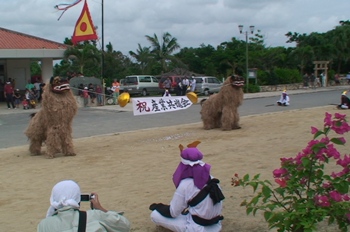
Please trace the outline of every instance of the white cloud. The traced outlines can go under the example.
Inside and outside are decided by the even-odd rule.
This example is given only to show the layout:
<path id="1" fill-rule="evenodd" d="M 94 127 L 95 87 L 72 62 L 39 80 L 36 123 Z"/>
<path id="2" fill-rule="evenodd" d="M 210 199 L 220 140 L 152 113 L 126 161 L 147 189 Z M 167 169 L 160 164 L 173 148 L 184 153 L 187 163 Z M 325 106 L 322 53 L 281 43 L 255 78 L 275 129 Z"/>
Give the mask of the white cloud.
<path id="1" fill-rule="evenodd" d="M 183 47 L 197 47 L 201 44 L 211 45 L 215 47 L 224 41 L 228 41 L 233 37 L 244 40 L 244 35 L 239 34 L 238 25 L 243 24 L 246 31 L 250 25 L 254 25 L 266 38 L 265 44 L 269 46 L 292 46 L 285 43 L 287 39 L 284 35 L 289 31 L 301 33 L 320 32 L 325 32 L 337 26 L 340 20 L 348 20 L 348 12 L 349 4 L 347 0 L 328 1 L 324 0 L 190 0 L 119 0 L 117 1 L 104 1 L 104 41 L 106 45 L 110 41 L 115 49 L 127 54 L 129 50 L 136 51 L 139 42 L 142 46 L 151 46 L 144 36 L 156 34 L 160 38 L 163 32 L 168 32 L 178 39 L 178 43 Z M 54 10 L 54 6 L 60 3 L 72 2 L 75 0 L 0 0 L 0 26 L 9 29 L 52 40 L 63 43 L 65 37 L 71 37 L 76 22 L 81 12 L 83 2 L 67 10 L 59 21 L 57 20 L 63 11 Z M 89 6 L 94 23 L 98 28 L 98 32 L 101 37 L 102 6 L 102 0 L 88 0 Z"/>

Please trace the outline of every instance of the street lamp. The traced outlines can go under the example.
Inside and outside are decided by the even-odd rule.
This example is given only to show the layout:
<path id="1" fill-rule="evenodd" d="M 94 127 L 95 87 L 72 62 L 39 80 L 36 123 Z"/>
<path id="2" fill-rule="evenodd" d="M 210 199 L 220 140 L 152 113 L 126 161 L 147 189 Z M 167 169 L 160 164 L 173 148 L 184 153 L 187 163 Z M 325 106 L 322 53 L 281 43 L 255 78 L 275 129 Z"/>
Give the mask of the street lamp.
<path id="1" fill-rule="evenodd" d="M 243 32 L 243 25 L 239 25 L 238 27 L 239 27 L 240 34 L 245 34 L 246 42 L 246 92 L 248 92 L 248 88 L 249 82 L 248 77 L 249 79 L 248 63 L 248 31 Z M 254 30 L 254 26 L 250 26 L 249 29 L 250 29 L 250 33 L 253 34 Z"/>

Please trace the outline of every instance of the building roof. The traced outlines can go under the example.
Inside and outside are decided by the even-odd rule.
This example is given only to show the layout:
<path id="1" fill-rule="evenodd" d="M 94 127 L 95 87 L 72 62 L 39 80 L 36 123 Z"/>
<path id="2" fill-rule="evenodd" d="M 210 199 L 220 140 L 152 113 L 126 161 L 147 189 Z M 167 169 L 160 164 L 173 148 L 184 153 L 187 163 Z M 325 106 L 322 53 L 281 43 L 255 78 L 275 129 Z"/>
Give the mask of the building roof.
<path id="1" fill-rule="evenodd" d="M 48 40 L 30 35 L 10 30 L 3 28 L 0 27 L 0 49 L 67 49 L 68 47 L 67 45 L 60 43 Z"/>

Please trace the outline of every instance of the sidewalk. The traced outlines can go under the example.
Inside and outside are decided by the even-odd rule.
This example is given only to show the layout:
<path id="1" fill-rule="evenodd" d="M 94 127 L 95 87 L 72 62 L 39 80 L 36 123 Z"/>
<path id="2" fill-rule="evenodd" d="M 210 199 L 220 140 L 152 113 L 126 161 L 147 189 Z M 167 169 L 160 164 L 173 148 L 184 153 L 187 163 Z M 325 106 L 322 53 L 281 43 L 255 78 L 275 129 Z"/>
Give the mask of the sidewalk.
<path id="1" fill-rule="evenodd" d="M 342 91 L 350 89 L 350 86 L 345 85 L 343 86 L 335 86 L 323 87 L 314 89 L 306 88 L 308 89 L 289 90 L 286 92 L 290 95 L 302 94 L 316 92 L 322 92 L 326 91 L 339 90 L 339 95 L 340 97 Z M 129 103 L 124 107 L 120 107 L 119 105 L 108 105 L 102 106 L 90 107 L 87 109 L 100 110 L 106 110 L 110 111 L 123 112 L 132 111 L 132 105 L 133 104 Z M 2 102 L 0 102 L 0 115 L 5 114 L 24 113 L 28 114 L 36 112 L 41 108 L 34 109 L 24 110 L 22 108 L 18 109 L 8 109 L 6 103 Z M 244 94 L 244 99 L 250 99 L 276 96 L 277 97 L 281 95 L 281 92 L 276 91 L 274 92 L 268 92 L 250 93 Z M 207 97 L 202 96 L 198 96 L 198 103 L 202 99 Z M 278 100 L 276 97 L 276 101 Z M 85 108 L 81 108 L 79 109 L 83 109 Z M 136 98 L 138 97 L 133 97 Z"/>

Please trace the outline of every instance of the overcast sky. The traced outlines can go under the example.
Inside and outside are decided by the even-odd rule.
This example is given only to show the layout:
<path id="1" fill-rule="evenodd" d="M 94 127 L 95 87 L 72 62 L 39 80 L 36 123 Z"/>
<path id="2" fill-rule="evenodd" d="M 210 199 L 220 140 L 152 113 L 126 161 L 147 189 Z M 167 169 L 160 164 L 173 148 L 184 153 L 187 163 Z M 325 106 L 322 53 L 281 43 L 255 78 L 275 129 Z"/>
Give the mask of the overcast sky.
<path id="1" fill-rule="evenodd" d="M 244 31 L 249 30 L 249 25 L 254 25 L 256 30 L 259 29 L 264 36 L 266 46 L 295 46 L 286 43 L 287 39 L 285 35 L 288 31 L 301 33 L 320 32 L 326 32 L 338 25 L 340 20 L 350 20 L 350 0 L 344 0 L 220 0 L 104 0 L 104 43 L 112 42 L 114 50 L 123 52 L 126 56 L 129 50 L 136 51 L 139 43 L 143 47 L 151 45 L 146 39 L 145 35 L 153 36 L 155 33 L 159 39 L 164 32 L 168 32 L 177 39 L 181 47 L 198 47 L 202 44 L 216 46 L 222 42 L 229 41 L 234 37 L 245 41 L 245 36 L 239 33 L 238 25 L 244 25 Z M 73 33 L 75 24 L 82 10 L 84 0 L 66 11 L 60 20 L 58 19 L 62 12 L 54 9 L 55 5 L 62 3 L 71 3 L 75 0 L 0 0 L 0 27 L 40 37 L 58 42 L 63 42 L 65 37 L 71 37 Z M 99 45 L 101 45 L 102 0 L 87 0 L 94 24 L 98 27 Z"/>

